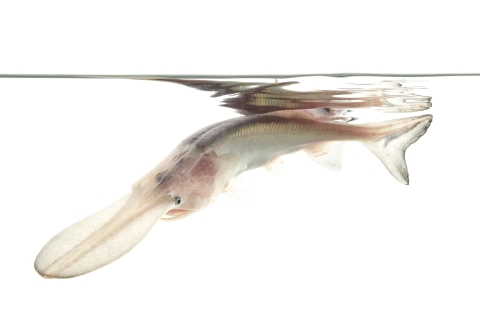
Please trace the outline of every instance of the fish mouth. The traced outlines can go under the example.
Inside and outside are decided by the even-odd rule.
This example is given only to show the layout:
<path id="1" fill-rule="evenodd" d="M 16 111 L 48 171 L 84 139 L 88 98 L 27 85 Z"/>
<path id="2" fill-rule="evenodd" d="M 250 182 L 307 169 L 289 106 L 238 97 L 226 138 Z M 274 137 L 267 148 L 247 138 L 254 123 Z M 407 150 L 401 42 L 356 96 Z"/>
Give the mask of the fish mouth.
<path id="1" fill-rule="evenodd" d="M 119 199 L 110 205 L 96 213 L 71 225 L 53 237 L 40 251 L 34 263 L 35 270 L 44 278 L 72 278 L 96 270 L 116 260 L 134 248 L 146 235 L 157 221 L 175 206 L 170 195 L 164 195 L 152 202 L 151 195 L 140 194 L 133 192 Z"/>
<path id="2" fill-rule="evenodd" d="M 160 219 L 162 221 L 168 221 L 166 222 L 174 221 L 178 220 L 187 216 L 195 212 L 195 210 L 181 209 L 172 209 L 165 213 Z"/>

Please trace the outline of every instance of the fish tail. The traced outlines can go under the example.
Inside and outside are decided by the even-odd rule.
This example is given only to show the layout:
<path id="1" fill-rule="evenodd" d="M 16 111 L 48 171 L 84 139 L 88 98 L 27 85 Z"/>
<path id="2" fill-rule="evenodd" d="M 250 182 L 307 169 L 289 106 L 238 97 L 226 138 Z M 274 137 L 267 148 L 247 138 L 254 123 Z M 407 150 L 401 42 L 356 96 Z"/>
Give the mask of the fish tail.
<path id="1" fill-rule="evenodd" d="M 432 121 L 432 115 L 424 115 L 415 117 L 399 119 L 365 125 L 372 134 L 370 139 L 362 141 L 363 145 L 373 153 L 385 166 L 392 175 L 400 182 L 407 185 L 409 184 L 409 177 L 405 157 L 405 153 L 407 148 L 425 134 Z"/>

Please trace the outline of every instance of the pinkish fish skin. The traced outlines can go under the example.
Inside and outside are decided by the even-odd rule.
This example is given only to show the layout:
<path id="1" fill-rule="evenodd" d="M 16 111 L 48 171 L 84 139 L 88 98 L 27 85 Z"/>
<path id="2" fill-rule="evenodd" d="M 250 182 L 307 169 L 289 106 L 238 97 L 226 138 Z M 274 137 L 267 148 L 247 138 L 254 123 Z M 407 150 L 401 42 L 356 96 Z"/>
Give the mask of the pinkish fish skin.
<path id="1" fill-rule="evenodd" d="M 263 166 L 283 155 L 304 149 L 326 154 L 332 143 L 346 141 L 358 141 L 378 157 L 395 179 L 404 184 L 408 184 L 408 173 L 405 158 L 405 150 L 426 132 L 432 120 L 432 115 L 427 115 L 360 125 L 330 121 L 311 113 L 279 111 L 271 113 L 235 118 L 211 125 L 198 131 L 183 141 L 156 167 L 135 183 L 130 193 L 106 208 L 68 227 L 52 238 L 39 253 L 34 264 L 36 271 L 42 276 L 48 278 L 67 278 L 74 277 L 93 271 L 114 261 L 130 251 L 149 231 L 158 220 L 168 221 L 182 218 L 209 205 L 223 192 L 230 181 L 245 171 Z"/>

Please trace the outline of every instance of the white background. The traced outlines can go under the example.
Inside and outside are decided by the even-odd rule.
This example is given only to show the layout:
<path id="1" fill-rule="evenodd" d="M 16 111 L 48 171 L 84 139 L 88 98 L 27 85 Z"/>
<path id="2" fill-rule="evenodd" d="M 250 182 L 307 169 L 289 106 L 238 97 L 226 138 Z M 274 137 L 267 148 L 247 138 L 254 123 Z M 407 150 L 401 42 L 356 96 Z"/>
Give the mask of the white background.
<path id="1" fill-rule="evenodd" d="M 453 78 L 424 83 L 433 99 L 434 122 L 426 135 L 406 152 L 412 184 L 407 187 L 396 182 L 373 156 L 359 146 L 347 148 L 343 172 L 330 173 L 299 154 L 288 160 L 280 177 L 261 172 L 254 173 L 251 199 L 238 201 L 224 197 L 205 210 L 178 222 L 158 224 L 132 252 L 110 265 L 85 276 L 67 280 L 46 280 L 37 275 L 32 264 L 40 248 L 61 229 L 106 205 L 129 190 L 129 186 L 163 158 L 181 140 L 199 128 L 233 114 L 217 106 L 208 93 L 164 83 L 120 80 L 78 80 L 0 79 L 0 287 L 0 318 L 98 319 L 105 318 L 168 319 L 479 319 L 480 283 L 478 185 L 478 78 Z M 230 4 L 210 2 L 107 2 L 17 1 L 14 5 L 0 2 L 0 73 L 181 74 L 264 74 L 353 72 L 402 73 L 480 72 L 478 41 L 478 10 L 460 1 L 448 5 L 407 2 L 291 2 L 280 4 L 242 1 Z"/>

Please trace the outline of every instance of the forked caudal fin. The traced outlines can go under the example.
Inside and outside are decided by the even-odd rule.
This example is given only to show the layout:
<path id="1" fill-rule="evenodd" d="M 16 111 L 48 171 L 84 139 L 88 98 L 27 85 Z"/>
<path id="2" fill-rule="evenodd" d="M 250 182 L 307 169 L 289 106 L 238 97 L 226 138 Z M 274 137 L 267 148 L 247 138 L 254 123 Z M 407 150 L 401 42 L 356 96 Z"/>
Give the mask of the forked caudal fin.
<path id="1" fill-rule="evenodd" d="M 123 197 L 104 209 L 68 227 L 56 235 L 42 248 L 35 261 L 34 265 L 37 272 L 42 276 L 48 278 L 66 278 L 75 277 L 93 271 L 110 263 L 124 255 L 140 242 L 162 215 L 173 207 L 171 199 L 161 199 L 153 205 L 141 206 L 142 197 L 135 196 L 133 192 Z"/>
<path id="2" fill-rule="evenodd" d="M 408 147 L 419 139 L 428 129 L 432 120 L 432 115 L 425 115 L 415 117 L 400 119 L 364 125 L 365 128 L 373 129 L 373 139 L 362 142 L 365 147 L 369 149 L 372 153 L 378 157 L 392 175 L 400 182 L 404 184 L 409 184 L 409 179 L 407 167 L 405 159 L 405 152 Z"/>

